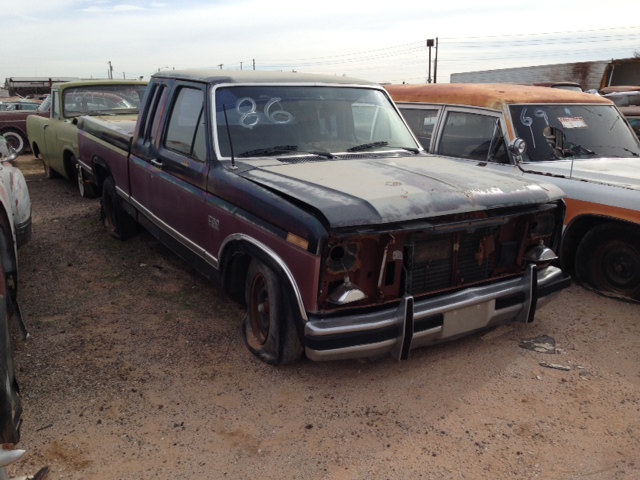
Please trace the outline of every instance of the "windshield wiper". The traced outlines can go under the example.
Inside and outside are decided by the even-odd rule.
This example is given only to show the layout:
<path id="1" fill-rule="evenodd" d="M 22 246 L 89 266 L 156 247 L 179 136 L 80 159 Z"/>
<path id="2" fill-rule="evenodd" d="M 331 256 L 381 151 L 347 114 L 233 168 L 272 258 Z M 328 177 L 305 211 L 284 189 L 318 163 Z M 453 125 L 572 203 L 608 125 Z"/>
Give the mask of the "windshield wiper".
<path id="1" fill-rule="evenodd" d="M 314 151 L 298 150 L 298 146 L 294 145 L 283 145 L 281 146 L 277 146 L 266 148 L 247 151 L 237 155 L 237 157 L 243 158 L 257 156 L 270 156 L 294 152 L 304 154 L 306 153 L 327 158 L 328 159 L 333 159 L 334 155 L 327 151 Z"/>
<path id="2" fill-rule="evenodd" d="M 639 157 L 640 155 L 637 153 L 629 149 L 624 147 L 619 147 L 621 148 L 625 151 L 629 152 L 632 156 L 637 157 Z"/>
<path id="3" fill-rule="evenodd" d="M 569 150 L 570 155 L 572 156 L 581 155 L 602 156 L 595 152 L 579 144 L 573 144 Z"/>
<path id="4" fill-rule="evenodd" d="M 83 115 L 92 116 L 112 116 L 116 115 L 113 111 L 109 110 L 93 110 L 89 112 L 87 112 Z"/>
<path id="5" fill-rule="evenodd" d="M 390 146 L 389 142 L 383 141 L 376 141 L 378 142 L 373 142 L 352 147 L 345 150 L 348 152 L 355 152 L 367 150 L 373 148 L 383 147 L 396 148 L 411 152 L 416 154 L 420 153 L 418 148 L 398 146 L 399 147 Z"/>
<path id="6" fill-rule="evenodd" d="M 376 141 L 378 142 L 373 142 L 360 145 L 349 148 L 345 151 L 350 152 L 354 152 L 361 151 L 373 148 L 381 147 L 390 145 L 389 144 L 389 143 L 385 141 Z"/>
<path id="7" fill-rule="evenodd" d="M 332 159 L 336 157 L 331 153 L 327 151 L 298 151 L 301 153 L 308 153 L 310 154 L 324 157 L 328 159 Z"/>
<path id="8" fill-rule="evenodd" d="M 255 156 L 268 156 L 297 151 L 298 147 L 294 145 L 281 145 L 267 148 L 257 149 L 252 150 L 241 153 L 236 156 L 244 158 Z"/>

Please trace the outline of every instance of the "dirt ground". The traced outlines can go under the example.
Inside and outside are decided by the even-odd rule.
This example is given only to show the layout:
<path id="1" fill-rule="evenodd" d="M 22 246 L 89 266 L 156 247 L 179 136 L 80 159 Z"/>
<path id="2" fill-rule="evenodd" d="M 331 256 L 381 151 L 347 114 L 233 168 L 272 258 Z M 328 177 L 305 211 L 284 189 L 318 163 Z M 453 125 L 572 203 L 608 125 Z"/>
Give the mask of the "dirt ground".
<path id="1" fill-rule="evenodd" d="M 9 469 L 10 476 L 33 474 L 47 464 L 51 479 L 381 479 L 640 479 L 640 305 L 604 298 L 575 285 L 538 313 L 533 325 L 516 324 L 413 352 L 409 360 L 400 363 L 386 357 L 375 360 L 316 363 L 305 360 L 291 367 L 270 367 L 248 353 L 239 332 L 243 311 L 145 232 L 123 243 L 109 237 L 99 221 L 99 201 L 80 198 L 71 182 L 45 179 L 41 165 L 28 155 L 16 161 L 27 177 L 33 204 L 33 240 L 20 251 L 20 303 L 32 337 L 24 342 L 14 338 L 14 356 L 23 396 L 24 420 L 20 445 L 28 454 Z M 532 338 L 543 343 L 536 349 L 524 348 Z"/>

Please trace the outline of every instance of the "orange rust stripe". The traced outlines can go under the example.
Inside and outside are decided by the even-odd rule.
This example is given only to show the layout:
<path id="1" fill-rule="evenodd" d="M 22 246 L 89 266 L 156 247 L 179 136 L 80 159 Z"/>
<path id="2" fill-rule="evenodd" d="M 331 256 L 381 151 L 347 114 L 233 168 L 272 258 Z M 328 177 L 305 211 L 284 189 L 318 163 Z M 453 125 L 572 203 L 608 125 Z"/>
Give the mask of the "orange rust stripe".
<path id="1" fill-rule="evenodd" d="M 565 226 L 576 218 L 585 215 L 592 215 L 601 216 L 624 220 L 635 223 L 640 223 L 640 213 L 639 211 L 595 203 L 566 198 L 567 210 L 565 221 Z"/>

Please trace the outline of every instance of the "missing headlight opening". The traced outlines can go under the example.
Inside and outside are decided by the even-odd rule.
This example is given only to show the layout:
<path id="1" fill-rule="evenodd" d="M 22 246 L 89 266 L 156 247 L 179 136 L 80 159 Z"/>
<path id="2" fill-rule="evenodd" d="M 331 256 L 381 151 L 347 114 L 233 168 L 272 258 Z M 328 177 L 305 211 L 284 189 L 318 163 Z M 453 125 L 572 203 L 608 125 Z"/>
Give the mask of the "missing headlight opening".
<path id="1" fill-rule="evenodd" d="M 327 266 L 330 272 L 335 273 L 352 271 L 355 268 L 358 260 L 359 252 L 359 245 L 353 242 L 348 243 L 341 243 L 331 247 L 327 261 Z"/>

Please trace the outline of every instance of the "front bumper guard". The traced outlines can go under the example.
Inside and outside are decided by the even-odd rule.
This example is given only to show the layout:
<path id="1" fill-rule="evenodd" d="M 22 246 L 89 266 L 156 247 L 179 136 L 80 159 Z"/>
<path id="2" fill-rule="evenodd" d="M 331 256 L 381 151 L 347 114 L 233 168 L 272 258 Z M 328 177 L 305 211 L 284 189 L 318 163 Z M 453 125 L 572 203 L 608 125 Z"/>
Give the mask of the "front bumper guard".
<path id="1" fill-rule="evenodd" d="M 537 309 L 547 304 L 562 290 L 570 286 L 572 280 L 558 268 L 551 266 L 540 269 L 530 263 L 522 277 L 484 286 L 474 287 L 433 298 L 418 300 L 408 295 L 393 307 L 365 313 L 326 318 L 310 316 L 304 331 L 305 352 L 308 358 L 317 361 L 378 356 L 388 353 L 399 360 L 407 359 L 412 349 L 452 339 L 476 331 L 511 322 L 532 322 Z"/>

